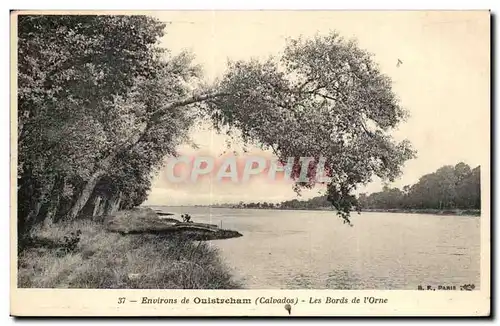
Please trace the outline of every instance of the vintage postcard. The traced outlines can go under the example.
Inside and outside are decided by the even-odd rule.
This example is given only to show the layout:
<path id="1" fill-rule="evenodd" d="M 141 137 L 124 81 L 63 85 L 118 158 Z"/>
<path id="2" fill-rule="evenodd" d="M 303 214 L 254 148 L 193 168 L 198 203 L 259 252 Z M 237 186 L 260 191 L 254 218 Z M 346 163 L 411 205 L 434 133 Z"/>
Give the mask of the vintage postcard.
<path id="1" fill-rule="evenodd" d="M 490 64 L 490 11 L 64 11 L 12 11 L 11 16 L 11 311 L 12 316 L 278 316 L 289 318 L 300 316 L 488 316 L 490 312 Z"/>

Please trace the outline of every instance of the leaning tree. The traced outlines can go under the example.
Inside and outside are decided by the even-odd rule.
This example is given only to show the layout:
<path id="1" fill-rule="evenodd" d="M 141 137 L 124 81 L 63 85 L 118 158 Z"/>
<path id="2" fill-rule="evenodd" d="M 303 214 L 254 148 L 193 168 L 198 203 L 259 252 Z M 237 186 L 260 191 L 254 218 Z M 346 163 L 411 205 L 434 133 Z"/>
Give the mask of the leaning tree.
<path id="1" fill-rule="evenodd" d="M 166 25 L 156 19 L 144 16 L 88 15 L 19 15 L 18 20 L 18 230 L 26 233 L 35 224 L 49 220 L 73 219 L 80 215 L 97 188 L 124 194 L 125 204 L 130 205 L 143 198 L 151 171 L 162 163 L 163 156 L 174 153 L 175 145 L 185 139 L 192 119 L 185 106 L 200 99 L 190 99 L 190 82 L 199 77 L 200 71 L 188 53 L 173 55 L 158 45 Z"/>
<path id="2" fill-rule="evenodd" d="M 302 187 L 313 187 L 316 182 L 314 165 L 320 164 L 331 178 L 326 184 L 328 198 L 345 222 L 349 223 L 349 212 L 357 204 L 353 192 L 357 186 L 370 182 L 373 176 L 392 181 L 400 174 L 404 162 L 415 155 L 407 139 L 398 143 L 390 136 L 390 131 L 406 118 L 406 113 L 392 90 L 391 80 L 380 71 L 370 54 L 360 48 L 354 40 L 345 40 L 335 32 L 325 36 L 317 36 L 311 39 L 295 39 L 289 40 L 281 56 L 262 61 L 255 60 L 230 62 L 226 72 L 216 85 L 216 92 L 223 95 L 208 100 L 206 108 L 213 119 L 216 128 L 229 127 L 229 135 L 234 128 L 239 130 L 238 136 L 246 143 L 256 143 L 273 151 L 283 164 L 290 158 L 309 157 L 315 158 L 309 167 L 307 180 L 300 179 L 300 165 L 296 164 L 291 172 L 296 181 L 295 190 L 299 192 Z"/>

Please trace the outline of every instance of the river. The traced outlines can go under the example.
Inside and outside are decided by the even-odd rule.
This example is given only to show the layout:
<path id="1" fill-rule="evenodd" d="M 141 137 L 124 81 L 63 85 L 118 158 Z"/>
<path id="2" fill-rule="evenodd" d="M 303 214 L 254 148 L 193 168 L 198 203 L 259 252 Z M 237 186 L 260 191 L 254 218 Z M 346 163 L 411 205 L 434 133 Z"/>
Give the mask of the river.
<path id="1" fill-rule="evenodd" d="M 240 238 L 212 241 L 220 250 L 226 263 L 232 270 L 234 275 L 249 289 L 404 289 L 416 290 L 418 286 L 458 286 L 473 283 L 478 290 L 480 278 L 480 218 L 469 216 L 444 216 L 421 214 L 373 213 L 352 214 L 352 227 L 345 224 L 332 211 L 306 211 L 243 209 L 192 207 L 165 207 L 161 210 L 178 214 L 189 213 L 195 222 L 207 222 L 238 231 L 244 235 Z"/>

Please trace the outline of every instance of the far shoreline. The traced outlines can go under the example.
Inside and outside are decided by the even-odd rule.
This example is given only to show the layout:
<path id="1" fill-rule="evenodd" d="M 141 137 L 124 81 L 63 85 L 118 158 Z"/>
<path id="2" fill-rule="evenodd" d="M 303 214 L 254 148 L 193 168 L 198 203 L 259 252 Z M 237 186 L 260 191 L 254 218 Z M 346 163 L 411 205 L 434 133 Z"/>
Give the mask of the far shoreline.
<path id="1" fill-rule="evenodd" d="M 401 208 L 387 209 L 367 208 L 360 211 L 362 213 L 366 212 L 367 213 L 371 212 L 376 213 L 389 213 L 412 214 L 422 214 L 446 216 L 481 216 L 481 209 L 439 209 L 423 208 L 419 209 Z M 334 209 L 326 207 L 310 208 L 296 208 L 292 209 L 282 208 L 259 208 L 255 207 L 251 208 L 235 207 L 214 205 L 210 206 L 198 205 L 172 206 L 174 205 L 147 205 L 150 207 L 181 207 L 190 208 L 188 207 L 197 208 L 216 208 L 252 210 L 267 210 L 290 211 L 335 211 Z M 352 215 L 358 212 L 356 211 L 352 211 Z"/>

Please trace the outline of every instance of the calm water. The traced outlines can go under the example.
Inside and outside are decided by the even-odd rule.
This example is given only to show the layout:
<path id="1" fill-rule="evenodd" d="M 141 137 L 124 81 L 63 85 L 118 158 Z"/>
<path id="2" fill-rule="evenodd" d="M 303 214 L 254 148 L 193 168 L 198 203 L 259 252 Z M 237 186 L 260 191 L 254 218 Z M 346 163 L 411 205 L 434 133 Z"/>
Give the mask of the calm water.
<path id="1" fill-rule="evenodd" d="M 207 222 L 238 231 L 243 234 L 241 238 L 213 241 L 213 245 L 219 247 L 226 262 L 247 288 L 262 289 L 416 289 L 418 285 L 457 285 L 472 283 L 479 289 L 480 261 L 480 219 L 476 217 L 442 216 L 417 214 L 373 213 L 352 214 L 353 227 L 346 226 L 333 212 L 319 211 L 293 211 L 180 207 L 161 207 L 166 211 L 176 213 L 190 213 L 195 222 Z"/>

